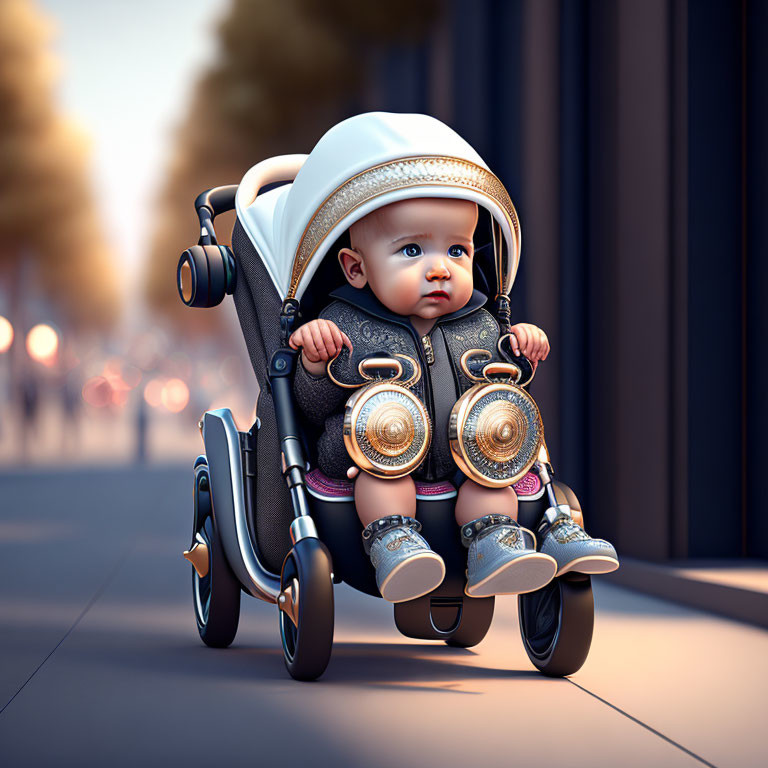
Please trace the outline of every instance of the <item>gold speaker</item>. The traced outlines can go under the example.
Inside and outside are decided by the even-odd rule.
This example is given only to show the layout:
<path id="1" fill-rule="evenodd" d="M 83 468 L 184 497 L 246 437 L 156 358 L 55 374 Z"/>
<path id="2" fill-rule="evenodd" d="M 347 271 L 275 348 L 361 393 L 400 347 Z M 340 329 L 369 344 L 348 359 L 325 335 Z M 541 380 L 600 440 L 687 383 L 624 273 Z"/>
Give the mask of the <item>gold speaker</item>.
<path id="1" fill-rule="evenodd" d="M 350 456 L 357 466 L 375 476 L 391 478 L 407 475 L 421 463 L 429 448 L 431 437 L 431 426 L 428 414 L 424 406 L 408 387 L 414 381 L 401 382 L 403 367 L 399 360 L 392 358 L 370 358 L 360 363 L 359 370 L 362 377 L 371 380 L 350 397 L 346 404 L 343 429 L 344 442 Z M 394 375 L 383 379 L 380 374 L 381 370 L 391 370 Z"/>
<path id="2" fill-rule="evenodd" d="M 531 396 L 523 389 L 515 385 L 521 370 L 515 365 L 504 363 L 487 363 L 482 370 L 482 380 L 466 391 L 459 399 L 452 410 L 449 422 L 449 442 L 454 459 L 463 473 L 480 484 L 491 487 L 502 487 L 514 484 L 526 474 L 535 461 L 543 441 L 543 425 L 537 405 Z"/>

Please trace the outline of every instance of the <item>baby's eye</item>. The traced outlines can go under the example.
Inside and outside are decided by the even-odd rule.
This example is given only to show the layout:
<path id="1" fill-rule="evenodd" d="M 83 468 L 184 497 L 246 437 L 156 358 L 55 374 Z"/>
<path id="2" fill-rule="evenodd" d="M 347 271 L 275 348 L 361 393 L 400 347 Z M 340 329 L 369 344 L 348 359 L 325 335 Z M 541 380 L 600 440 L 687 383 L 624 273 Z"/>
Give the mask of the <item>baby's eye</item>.
<path id="1" fill-rule="evenodd" d="M 448 248 L 448 255 L 455 258 L 458 258 L 464 255 L 468 255 L 468 251 L 463 245 L 454 244 Z"/>
<path id="2" fill-rule="evenodd" d="M 401 248 L 401 253 L 407 257 L 413 258 L 422 255 L 422 250 L 418 244 L 410 243 Z"/>

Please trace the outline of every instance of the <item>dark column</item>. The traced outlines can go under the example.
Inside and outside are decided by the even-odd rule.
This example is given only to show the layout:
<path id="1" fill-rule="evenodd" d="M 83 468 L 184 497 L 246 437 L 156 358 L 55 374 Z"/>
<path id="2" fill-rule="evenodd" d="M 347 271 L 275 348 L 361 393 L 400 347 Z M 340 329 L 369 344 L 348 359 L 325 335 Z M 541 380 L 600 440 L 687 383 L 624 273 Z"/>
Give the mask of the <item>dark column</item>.
<path id="1" fill-rule="evenodd" d="M 561 310 L 559 305 L 561 278 L 559 259 L 559 48 L 559 0 L 530 0 L 524 4 L 523 21 L 522 61 L 524 76 L 522 105 L 523 151 L 522 164 L 524 189 L 520 207 L 523 249 L 521 258 L 526 262 L 525 287 L 527 303 L 527 315 L 515 319 L 533 323 L 544 329 L 550 341 L 552 353 L 541 369 L 531 389 L 542 413 L 547 442 L 555 468 L 560 454 L 560 357 L 562 350 L 560 331 Z"/>
<path id="2" fill-rule="evenodd" d="M 523 20 L 524 0 L 492 0 L 488 20 L 486 51 L 491 63 L 487 74 L 489 78 L 489 108 L 485 119 L 489 129 L 489 152 L 486 159 L 494 173 L 500 178 L 508 191 L 520 217 L 523 239 L 523 257 L 511 292 L 512 322 L 521 322 L 530 316 L 526 290 L 529 258 L 527 246 L 528 226 L 527 226 L 523 176 L 523 159 L 524 151 L 523 128 L 524 119 L 523 98 L 524 67 L 523 54 L 524 25 Z"/>
<path id="3" fill-rule="evenodd" d="M 670 308 L 669 253 L 670 209 L 669 17 L 666 0 L 634 0 L 620 4 L 618 18 L 618 84 L 616 192 L 617 196 L 616 246 L 617 274 L 616 330 L 618 339 L 615 382 L 618 394 L 616 425 L 618 442 L 614 465 L 620 494 L 615 503 L 620 510 L 619 546 L 631 546 L 634 554 L 655 559 L 669 556 L 670 386 L 668 363 L 670 356 Z"/>
<path id="4" fill-rule="evenodd" d="M 687 217 L 688 207 L 688 51 L 687 0 L 675 0 L 670 4 L 671 28 L 671 147 L 672 151 L 671 200 L 672 228 L 670 232 L 672 261 L 670 276 L 672 294 L 669 372 L 671 387 L 671 411 L 670 420 L 671 434 L 670 457 L 672 468 L 670 479 L 671 525 L 671 557 L 684 558 L 688 556 L 689 505 L 688 484 L 688 366 L 687 361 L 688 339 L 688 234 Z"/>
<path id="5" fill-rule="evenodd" d="M 742 555 L 742 398 L 743 382 L 741 353 L 742 339 L 743 239 L 742 202 L 742 5 L 730 0 L 713 0 L 688 4 L 688 127 L 689 135 L 688 158 L 689 406 L 689 557 L 736 556 Z"/>
<path id="6" fill-rule="evenodd" d="M 488 54 L 490 58 L 489 83 L 489 109 L 485 120 L 489 126 L 489 152 L 487 160 L 493 170 L 502 180 L 516 206 L 521 204 L 522 182 L 522 106 L 523 61 L 522 54 L 523 22 L 523 0 L 493 0 L 488 21 Z"/>
<path id="7" fill-rule="evenodd" d="M 591 278 L 587 272 L 587 155 L 588 147 L 586 130 L 587 62 L 587 36 L 586 3 L 582 0 L 560 0 L 559 123 L 559 231 L 560 309 L 559 330 L 560 346 L 559 355 L 561 371 L 559 393 L 560 446 L 557 461 L 557 471 L 585 505 L 587 456 L 589 421 L 585 406 L 591 351 L 588 338 L 588 322 L 587 287 Z"/>
<path id="8" fill-rule="evenodd" d="M 670 448 L 672 437 L 669 365 L 671 353 L 671 216 L 670 12 L 666 0 L 628 1 L 620 3 L 598 2 L 590 4 L 589 53 L 589 236 L 587 282 L 590 366 L 589 408 L 590 434 L 588 461 L 589 487 L 587 520 L 591 530 L 608 535 L 625 554 L 653 559 L 667 558 L 670 551 Z"/>
<path id="9" fill-rule="evenodd" d="M 747 405 L 746 414 L 746 555 L 754 557 L 768 558 L 768 516 L 765 503 L 765 473 L 768 466 L 768 359 L 765 353 L 768 342 L 768 223 L 765 206 L 768 199 L 768 89 L 765 84 L 768 73 L 768 2 L 749 0 L 746 4 L 746 101 L 747 131 L 746 167 L 747 217 L 746 250 L 746 316 L 747 324 L 746 347 Z"/>
<path id="10" fill-rule="evenodd" d="M 453 78 L 454 82 L 453 115 L 451 126 L 473 146 L 481 156 L 487 159 L 490 146 L 490 133 L 489 125 L 492 115 L 489 72 L 491 60 L 489 52 L 488 35 L 492 19 L 491 15 L 490 0 L 456 0 L 452 3 L 453 15 Z"/>
<path id="11" fill-rule="evenodd" d="M 585 459 L 587 484 L 585 518 L 589 532 L 610 538 L 618 544 L 618 516 L 626 513 L 619 505 L 618 476 L 615 471 L 617 434 L 615 416 L 619 401 L 614 379 L 619 341 L 614 320 L 618 298 L 616 290 L 617 257 L 617 201 L 614 169 L 616 150 L 615 122 L 617 83 L 617 6 L 610 2 L 589 3 L 588 33 L 588 86 L 587 101 L 588 127 L 587 256 L 584 299 L 588 333 L 588 347 L 585 359 L 588 384 L 586 407 L 588 418 L 588 441 Z"/>
<path id="12" fill-rule="evenodd" d="M 423 112 L 427 106 L 428 66 L 428 53 L 426 45 L 421 42 L 417 44 L 405 44 L 389 47 L 378 63 L 379 71 L 379 101 L 378 109 L 396 112 Z"/>

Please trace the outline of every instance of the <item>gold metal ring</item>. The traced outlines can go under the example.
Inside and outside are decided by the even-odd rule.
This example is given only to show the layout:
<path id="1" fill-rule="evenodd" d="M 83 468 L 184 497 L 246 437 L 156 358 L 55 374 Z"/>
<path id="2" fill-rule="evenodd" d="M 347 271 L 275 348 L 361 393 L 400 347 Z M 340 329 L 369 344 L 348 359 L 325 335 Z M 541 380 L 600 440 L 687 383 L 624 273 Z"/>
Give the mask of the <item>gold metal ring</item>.
<path id="1" fill-rule="evenodd" d="M 516 383 L 520 378 L 522 374 L 522 371 L 519 366 L 511 363 L 497 362 L 490 362 L 483 368 L 482 373 L 484 380 L 490 380 L 491 375 L 500 374 L 508 374 L 512 383 Z"/>
<path id="2" fill-rule="evenodd" d="M 490 361 L 492 357 L 492 353 L 485 349 L 469 349 L 462 354 L 460 358 L 460 367 L 465 374 L 471 381 L 478 382 L 483 382 L 486 380 L 481 376 L 477 376 L 470 371 L 468 363 L 470 359 L 477 357 L 482 357 L 486 360 Z"/>
<path id="3" fill-rule="evenodd" d="M 368 358 L 361 360 L 358 366 L 358 373 L 365 379 L 371 381 L 379 377 L 368 373 L 369 368 L 372 370 L 384 368 L 389 368 L 395 371 L 395 375 L 387 378 L 393 380 L 398 380 L 402 378 L 403 372 L 403 367 L 400 361 L 391 357 L 380 357 L 378 358 Z"/>

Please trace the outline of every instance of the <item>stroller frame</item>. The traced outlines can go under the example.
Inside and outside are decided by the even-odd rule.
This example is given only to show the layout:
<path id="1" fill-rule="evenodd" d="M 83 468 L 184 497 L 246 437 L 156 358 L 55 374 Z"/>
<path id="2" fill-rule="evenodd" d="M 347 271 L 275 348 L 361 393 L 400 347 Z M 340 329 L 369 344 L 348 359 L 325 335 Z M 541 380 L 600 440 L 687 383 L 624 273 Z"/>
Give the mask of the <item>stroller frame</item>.
<path id="1" fill-rule="evenodd" d="M 201 640 L 211 647 L 226 647 L 233 641 L 238 628 L 241 591 L 276 605 L 286 666 L 293 679 L 314 680 L 325 671 L 331 656 L 334 621 L 333 584 L 343 581 L 358 590 L 378 597 L 373 568 L 361 545 L 361 525 L 351 499 L 338 500 L 308 493 L 303 430 L 293 406 L 292 379 L 299 353 L 286 344 L 297 319 L 299 304 L 295 299 L 285 299 L 280 315 L 281 346 L 272 353 L 267 366 L 267 384 L 272 398 L 282 460 L 282 475 L 289 491 L 293 518 L 289 526 L 290 546 L 279 573 L 269 567 L 257 543 L 256 477 L 260 419 L 246 432 L 239 431 L 228 408 L 206 411 L 199 424 L 206 452 L 194 462 L 194 508 L 192 544 L 185 556 L 193 565 L 193 604 Z M 402 634 L 416 638 L 443 641 L 452 646 L 469 647 L 481 642 L 491 625 L 495 597 L 471 598 L 464 594 L 466 555 L 453 515 L 456 492 L 436 498 L 418 497 L 416 515 L 431 546 L 446 562 L 446 578 L 430 595 L 394 605 L 395 624 Z M 565 676 L 580 669 L 591 645 L 594 611 L 590 576 L 567 572 L 540 590 L 519 596 L 520 627 L 525 649 L 534 666 L 548 676 Z M 216 216 L 234 208 L 236 185 L 207 190 L 194 201 L 201 227 L 200 243 L 183 254 L 176 273 L 183 302 L 191 306 L 213 306 L 233 291 L 230 273 L 241 279 L 237 254 L 217 243 L 213 222 Z M 547 507 L 556 503 L 580 512 L 580 504 L 568 486 L 551 480 L 549 461 L 535 463 L 542 482 L 536 494 L 520 497 L 518 519 L 524 527 L 535 528 Z M 192 264 L 193 300 L 187 300 L 190 291 L 182 289 L 182 266 Z M 508 304 L 497 307 L 502 320 L 508 318 Z M 193 296 L 201 288 L 209 291 L 204 302 Z M 216 273 L 227 276 L 216 282 Z"/>

